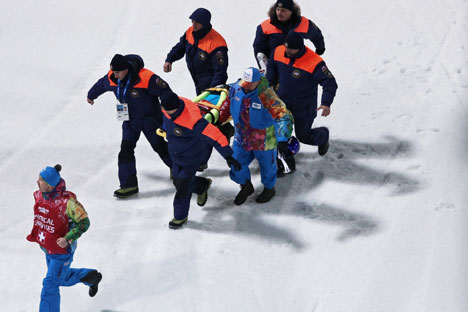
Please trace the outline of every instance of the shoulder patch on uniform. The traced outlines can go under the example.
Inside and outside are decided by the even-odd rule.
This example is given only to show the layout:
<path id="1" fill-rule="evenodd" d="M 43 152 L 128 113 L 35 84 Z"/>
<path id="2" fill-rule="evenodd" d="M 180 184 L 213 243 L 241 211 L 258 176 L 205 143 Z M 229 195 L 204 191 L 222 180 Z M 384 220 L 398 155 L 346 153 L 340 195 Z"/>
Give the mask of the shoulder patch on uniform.
<path id="1" fill-rule="evenodd" d="M 201 51 L 200 53 L 199 51 L 199 58 L 201 61 L 205 61 L 207 59 L 207 55 L 206 53 Z"/>
<path id="2" fill-rule="evenodd" d="M 297 78 L 296 79 L 301 77 L 301 71 L 297 69 L 296 69 L 292 71 L 292 74 L 293 78 Z"/>
<path id="3" fill-rule="evenodd" d="M 225 62 L 224 54 L 220 51 L 217 51 L 215 55 L 217 62 L 220 66 L 223 66 Z"/>
<path id="4" fill-rule="evenodd" d="M 182 134 L 182 130 L 179 128 L 175 128 L 174 131 L 174 135 L 177 136 L 181 136 Z"/>
<path id="5" fill-rule="evenodd" d="M 330 71 L 327 66 L 323 65 L 321 69 L 324 74 L 328 77 L 330 78 L 334 78 L 333 74 Z"/>
<path id="6" fill-rule="evenodd" d="M 130 93 L 133 98 L 135 98 L 139 96 L 139 92 L 135 89 L 132 89 Z"/>
<path id="7" fill-rule="evenodd" d="M 162 78 L 158 77 L 157 76 L 156 81 L 157 85 L 162 88 L 168 88 L 168 86 L 167 82 L 165 82 Z"/>

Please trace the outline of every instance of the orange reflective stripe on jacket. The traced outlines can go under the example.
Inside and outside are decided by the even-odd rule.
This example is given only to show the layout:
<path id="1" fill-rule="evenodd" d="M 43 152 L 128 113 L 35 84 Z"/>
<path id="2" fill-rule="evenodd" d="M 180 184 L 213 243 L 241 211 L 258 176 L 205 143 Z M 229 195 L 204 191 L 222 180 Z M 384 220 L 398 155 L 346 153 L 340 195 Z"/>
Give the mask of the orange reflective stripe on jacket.
<path id="1" fill-rule="evenodd" d="M 293 67 L 296 68 L 301 69 L 310 73 L 312 73 L 315 69 L 318 64 L 324 60 L 318 55 L 307 47 L 305 47 L 306 51 L 303 56 L 295 60 Z M 287 66 L 289 64 L 291 59 L 285 56 L 286 48 L 284 45 L 278 47 L 275 51 L 274 56 L 274 60 L 283 63 Z"/>
<path id="2" fill-rule="evenodd" d="M 266 20 L 260 24 L 264 34 L 267 35 L 273 34 L 276 33 L 282 33 L 282 31 L 275 26 L 270 23 L 271 19 L 268 19 Z"/>
<path id="3" fill-rule="evenodd" d="M 139 75 L 140 81 L 132 88 L 144 88 L 144 89 L 148 88 L 149 83 L 150 79 L 154 74 L 153 72 L 147 69 L 144 68 L 140 70 Z M 111 71 L 110 69 L 108 73 L 108 79 L 111 87 L 112 86 L 116 86 L 118 85 L 111 80 L 111 76 L 113 73 L 112 69 Z"/>
<path id="4" fill-rule="evenodd" d="M 224 39 L 218 32 L 213 29 L 211 29 L 209 33 L 204 37 L 200 40 L 199 40 L 197 48 L 201 49 L 209 54 L 210 53 L 214 50 L 219 47 L 227 47 L 227 45 Z M 193 36 L 193 26 L 186 31 L 186 40 L 192 45 L 194 45 L 195 40 Z"/>
<path id="5" fill-rule="evenodd" d="M 266 20 L 260 24 L 264 34 L 268 35 L 276 33 L 282 33 L 284 32 L 272 24 L 271 23 L 271 19 Z M 307 18 L 303 17 L 301 17 L 301 21 L 298 26 L 294 29 L 295 32 L 302 33 L 307 33 L 309 28 L 309 22 Z"/>
<path id="6" fill-rule="evenodd" d="M 301 17 L 301 21 L 299 25 L 294 29 L 295 32 L 302 33 L 307 33 L 309 28 L 309 22 L 307 18 L 303 17 Z"/>
<path id="7" fill-rule="evenodd" d="M 219 143 L 222 147 L 226 147 L 228 144 L 228 142 L 226 138 L 217 127 L 210 123 L 209 123 L 203 131 L 202 134 L 214 140 Z"/>

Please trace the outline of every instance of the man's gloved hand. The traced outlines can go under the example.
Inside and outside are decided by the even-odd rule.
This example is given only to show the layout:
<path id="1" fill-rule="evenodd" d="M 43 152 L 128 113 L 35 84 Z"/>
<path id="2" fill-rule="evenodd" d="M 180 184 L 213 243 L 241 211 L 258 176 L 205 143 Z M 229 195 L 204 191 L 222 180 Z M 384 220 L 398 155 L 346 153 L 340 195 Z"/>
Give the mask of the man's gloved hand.
<path id="1" fill-rule="evenodd" d="M 230 156 L 226 158 L 226 161 L 229 167 L 233 166 L 236 171 L 239 171 L 242 167 L 240 163 L 234 158 L 231 156 Z"/>
<path id="2" fill-rule="evenodd" d="M 315 54 L 321 55 L 325 52 L 325 48 L 317 48 L 315 52 L 317 53 Z"/>

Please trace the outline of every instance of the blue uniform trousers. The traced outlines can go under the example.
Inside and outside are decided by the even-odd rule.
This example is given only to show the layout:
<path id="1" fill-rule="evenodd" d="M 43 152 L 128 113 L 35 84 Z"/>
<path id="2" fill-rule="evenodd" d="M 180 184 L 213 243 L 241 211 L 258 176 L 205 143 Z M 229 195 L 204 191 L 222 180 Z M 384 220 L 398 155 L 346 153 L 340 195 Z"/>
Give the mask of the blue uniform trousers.
<path id="1" fill-rule="evenodd" d="M 324 144 L 328 141 L 329 137 L 329 130 L 325 127 L 311 128 L 316 115 L 312 113 L 308 115 L 303 115 L 296 117 L 293 112 L 294 122 L 294 127 L 296 136 L 299 141 L 306 144 L 319 146 Z"/>
<path id="2" fill-rule="evenodd" d="M 233 156 L 242 166 L 241 170 L 237 171 L 230 169 L 230 176 L 232 180 L 239 184 L 245 184 L 249 180 L 251 180 L 251 175 L 248 167 L 255 157 L 260 165 L 261 181 L 265 188 L 269 189 L 274 188 L 277 177 L 277 164 L 276 159 L 277 151 L 276 149 L 263 151 L 247 151 L 240 146 L 235 140 L 233 146 Z"/>
<path id="3" fill-rule="evenodd" d="M 167 142 L 162 137 L 158 136 L 155 132 L 158 127 L 155 121 L 154 121 L 147 117 L 141 129 L 137 129 L 129 122 L 123 122 L 122 127 L 122 140 L 120 152 L 118 156 L 118 160 L 120 188 L 138 186 L 136 166 L 136 161 L 134 151 L 136 144 L 139 139 L 141 132 L 144 134 L 154 151 L 158 153 L 160 157 L 169 168 L 173 165 L 168 151 Z"/>
<path id="4" fill-rule="evenodd" d="M 46 254 L 46 261 L 48 269 L 47 274 L 43 281 L 43 286 L 41 294 L 41 299 L 39 311 L 42 312 L 56 312 L 60 311 L 60 297 L 59 286 L 63 286 L 67 287 L 72 286 L 78 283 L 84 283 L 80 280 L 87 275 L 93 269 L 87 269 L 83 268 L 79 269 L 74 269 L 70 268 L 71 263 L 73 260 L 73 253 L 67 254 L 58 254 L 54 255 Z M 88 287 L 90 285 L 84 282 Z"/>
<path id="5" fill-rule="evenodd" d="M 191 197 L 193 193 L 200 194 L 204 191 L 208 183 L 208 179 L 203 177 L 196 176 L 197 169 L 199 168 L 200 164 L 190 165 L 186 165 L 186 166 L 174 163 L 172 167 L 173 183 L 176 188 L 176 192 L 173 203 L 174 211 L 174 219 L 183 220 L 188 216 Z"/>

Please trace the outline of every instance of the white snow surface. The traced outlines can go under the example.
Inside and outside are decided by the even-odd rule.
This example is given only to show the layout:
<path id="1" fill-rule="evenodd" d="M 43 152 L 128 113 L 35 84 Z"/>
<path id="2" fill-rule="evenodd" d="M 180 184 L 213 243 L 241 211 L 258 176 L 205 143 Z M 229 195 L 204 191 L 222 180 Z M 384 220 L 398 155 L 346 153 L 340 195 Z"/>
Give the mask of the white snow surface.
<path id="1" fill-rule="evenodd" d="M 140 195 L 128 200 L 117 200 L 111 195 L 118 186 L 117 159 L 121 137 L 121 124 L 115 118 L 113 93 L 106 93 L 91 106 L 85 102 L 88 89 L 107 72 L 113 54 L 141 54 L 147 67 L 163 77 L 180 96 L 194 98 L 195 90 L 183 59 L 174 64 L 171 74 L 161 71 L 167 53 L 190 25 L 189 14 L 200 6 L 211 10 L 213 27 L 225 37 L 229 47 L 229 82 L 236 81 L 246 67 L 256 65 L 252 47 L 256 26 L 267 18 L 266 13 L 273 1 L 109 1 L 3 1 L 0 12 L 1 100 L 0 178 L 2 223 L 0 230 L 0 311 L 37 311 L 46 264 L 43 252 L 25 239 L 33 224 L 33 194 L 39 171 L 47 165 L 63 164 L 62 176 L 90 214 L 91 228 L 81 237 L 72 267 L 98 268 L 104 275 L 97 297 L 89 298 L 84 284 L 61 289 L 61 311 L 180 311 L 435 312 L 468 312 L 467 178 L 468 122 L 468 0 L 323 1 L 299 1 L 303 15 L 313 20 L 323 31 L 327 49 L 323 57 L 340 85 L 329 118 L 317 117 L 315 124 L 330 127 L 332 144 L 326 157 L 319 157 L 315 147 L 302 145 L 297 160 L 298 172 L 277 181 L 277 194 L 271 203 L 260 205 L 252 197 L 241 207 L 232 203 L 239 187 L 229 179 L 226 163 L 215 151 L 204 175 L 214 180 L 206 206 L 200 209 L 193 198 L 188 224 L 181 230 L 169 230 L 167 224 L 172 217 L 173 186 L 167 169 L 142 135 L 136 150 Z M 257 162 L 251 165 L 256 194 L 262 190 Z"/>

